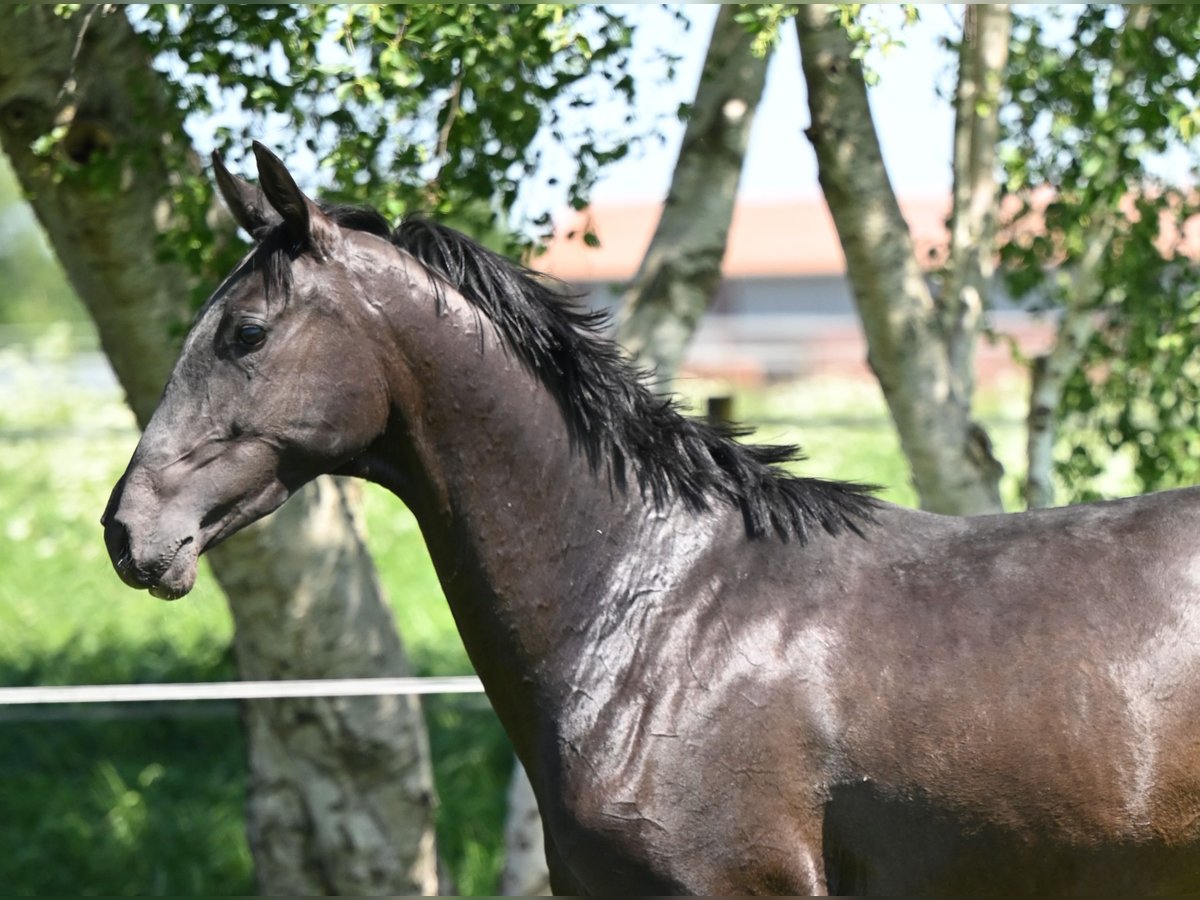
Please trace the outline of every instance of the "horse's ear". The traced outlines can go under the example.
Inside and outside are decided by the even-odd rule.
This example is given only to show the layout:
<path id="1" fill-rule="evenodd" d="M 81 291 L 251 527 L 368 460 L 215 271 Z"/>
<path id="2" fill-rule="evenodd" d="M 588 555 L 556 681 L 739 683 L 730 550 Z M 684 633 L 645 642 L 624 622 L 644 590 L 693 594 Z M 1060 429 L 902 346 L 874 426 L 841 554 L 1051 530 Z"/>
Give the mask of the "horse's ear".
<path id="1" fill-rule="evenodd" d="M 281 217 L 271 207 L 262 191 L 257 187 L 228 170 L 219 151 L 213 151 L 212 160 L 217 186 L 236 223 L 254 238 L 262 229 L 277 224 Z"/>
<path id="2" fill-rule="evenodd" d="M 263 145 L 255 140 L 253 148 L 257 162 L 262 190 L 270 204 L 280 216 L 294 239 L 299 243 L 306 243 L 319 256 L 323 256 L 336 239 L 337 228 L 313 201 L 301 191 L 282 161 Z"/>

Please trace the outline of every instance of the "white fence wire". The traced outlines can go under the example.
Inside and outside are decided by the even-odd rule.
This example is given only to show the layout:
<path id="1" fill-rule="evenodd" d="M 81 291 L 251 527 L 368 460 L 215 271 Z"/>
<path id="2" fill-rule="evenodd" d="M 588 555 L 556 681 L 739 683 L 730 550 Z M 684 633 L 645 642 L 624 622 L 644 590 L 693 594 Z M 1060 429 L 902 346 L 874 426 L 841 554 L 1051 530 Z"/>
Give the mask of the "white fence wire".
<path id="1" fill-rule="evenodd" d="M 480 693 L 484 689 L 476 676 L 445 676 L 441 677 L 398 677 L 184 683 L 52 686 L 37 686 L 0 688 L 0 707 L 6 706 L 183 701 L 201 701 L 319 697 L 338 697 Z"/>

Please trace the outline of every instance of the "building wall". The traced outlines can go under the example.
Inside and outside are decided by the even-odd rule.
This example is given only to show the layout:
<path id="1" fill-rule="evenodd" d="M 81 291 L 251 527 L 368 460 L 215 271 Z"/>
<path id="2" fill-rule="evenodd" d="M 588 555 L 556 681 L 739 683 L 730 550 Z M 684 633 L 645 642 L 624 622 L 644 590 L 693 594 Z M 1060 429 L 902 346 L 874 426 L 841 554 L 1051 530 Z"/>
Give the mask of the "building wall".
<path id="1" fill-rule="evenodd" d="M 817 275 L 809 276 L 737 278 L 723 281 L 711 312 L 703 319 L 683 364 L 687 373 L 753 383 L 833 374 L 851 377 L 872 377 L 866 361 L 866 346 L 848 282 L 844 275 Z M 993 289 L 996 310 L 990 315 L 993 328 L 1016 339 L 1027 353 L 1038 352 L 1049 342 L 1049 326 L 1019 311 L 997 284 Z M 981 380 L 985 382 L 1018 372 L 1007 345 L 981 342 L 978 353 Z M 622 287 L 608 282 L 579 285 L 590 306 L 616 310 Z"/>

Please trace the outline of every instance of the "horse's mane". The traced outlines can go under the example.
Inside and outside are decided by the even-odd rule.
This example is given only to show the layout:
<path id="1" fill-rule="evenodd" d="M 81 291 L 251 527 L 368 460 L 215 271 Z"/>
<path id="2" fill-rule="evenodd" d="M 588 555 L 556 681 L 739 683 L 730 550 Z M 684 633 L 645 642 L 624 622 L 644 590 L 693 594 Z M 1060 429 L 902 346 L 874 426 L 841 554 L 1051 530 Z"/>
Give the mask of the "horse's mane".
<path id="1" fill-rule="evenodd" d="M 748 534 L 758 538 L 770 531 L 805 544 L 814 525 L 834 535 L 846 530 L 861 534 L 859 524 L 870 519 L 877 504 L 869 485 L 791 476 L 780 465 L 804 458 L 795 445 L 748 445 L 734 439 L 751 433 L 749 428 L 710 423 L 682 415 L 675 400 L 657 395 L 646 386 L 646 378 L 604 334 L 609 315 L 580 307 L 560 284 L 485 248 L 458 231 L 421 217 L 408 216 L 394 229 L 373 209 L 331 206 L 324 210 L 337 224 L 385 237 L 429 270 L 440 308 L 446 285 L 457 291 L 494 325 L 503 342 L 554 396 L 563 412 L 573 444 L 582 449 L 594 469 L 606 465 L 611 478 L 624 490 L 627 470 L 632 471 L 642 494 L 660 506 L 675 494 L 693 511 L 707 510 L 715 500 L 741 508 Z M 277 263 L 265 270 L 287 278 Z"/>

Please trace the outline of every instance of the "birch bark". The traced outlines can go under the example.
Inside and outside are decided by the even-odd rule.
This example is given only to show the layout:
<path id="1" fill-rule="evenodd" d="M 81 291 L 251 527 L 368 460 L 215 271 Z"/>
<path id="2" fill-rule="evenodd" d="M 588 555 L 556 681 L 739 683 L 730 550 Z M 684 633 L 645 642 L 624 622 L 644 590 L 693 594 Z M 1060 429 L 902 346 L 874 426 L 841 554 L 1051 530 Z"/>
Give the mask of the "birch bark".
<path id="1" fill-rule="evenodd" d="M 516 760 L 507 797 L 507 813 L 505 827 L 506 858 L 500 881 L 500 894 L 506 896 L 542 896 L 551 894 L 544 842 L 542 822 L 533 789 L 520 762 Z"/>
<path id="2" fill-rule="evenodd" d="M 990 283 L 996 268 L 996 222 L 999 190 L 996 151 L 999 134 L 999 110 L 1004 69 L 1008 58 L 1011 14 L 1007 4 L 967 5 L 964 14 L 964 31 L 960 52 L 955 104 L 952 205 L 949 254 L 941 294 L 943 323 L 954 381 L 954 395 L 969 406 L 974 390 L 974 360 Z"/>
<path id="3" fill-rule="evenodd" d="M 811 124 L 807 132 L 818 157 L 819 178 L 846 257 L 848 273 L 868 344 L 868 360 L 881 385 L 911 469 L 922 507 L 933 511 L 971 515 L 1000 511 L 999 480 L 1002 472 L 985 431 L 971 417 L 970 383 L 959 367 L 970 364 L 970 346 L 978 335 L 978 315 L 971 310 L 975 302 L 959 292 L 953 304 L 938 304 L 916 258 L 910 233 L 900 211 L 883 160 L 868 103 L 862 68 L 832 5 L 803 5 L 795 16 L 803 69 L 808 88 Z M 947 309 L 953 309 L 958 339 L 947 328 Z M 964 228 L 972 219 L 964 208 L 960 219 Z"/>
<path id="4" fill-rule="evenodd" d="M 752 52 L 754 37 L 734 20 L 738 6 L 723 5 L 718 14 L 663 211 L 638 272 L 622 298 L 616 339 L 645 367 L 655 372 L 657 382 L 668 389 L 703 313 L 710 307 L 718 287 L 731 219 L 752 121 L 764 85 L 768 59 Z"/>
<path id="5" fill-rule="evenodd" d="M 1083 256 L 1068 277 L 1069 285 L 1051 349 L 1032 361 L 1026 447 L 1027 465 L 1025 497 L 1028 508 L 1046 508 L 1055 504 L 1053 452 L 1057 433 L 1056 425 L 1057 413 L 1067 381 L 1079 366 L 1085 349 L 1098 324 L 1096 307 L 1103 289 L 1098 272 L 1103 255 L 1107 252 L 1115 231 L 1115 224 L 1111 216 L 1101 212 L 1097 216 L 1090 243 Z"/>

